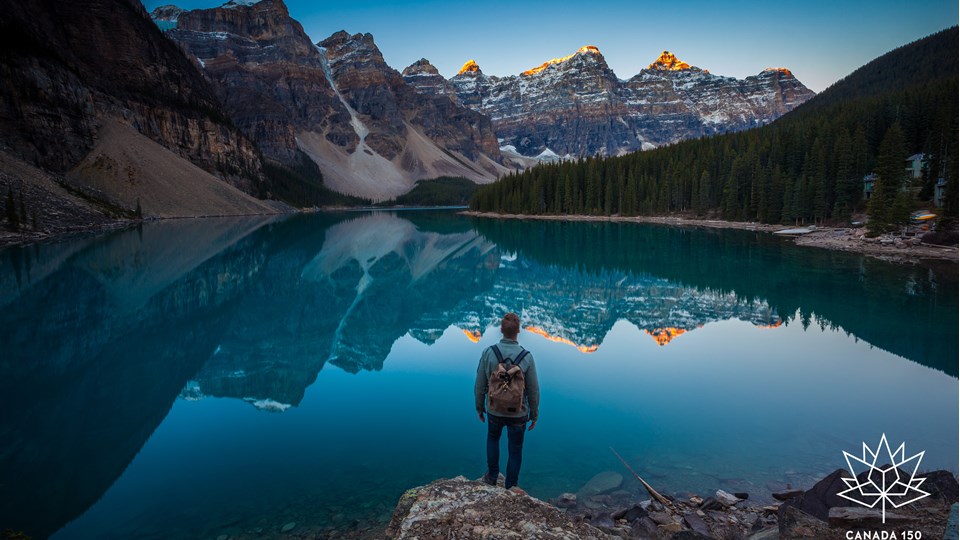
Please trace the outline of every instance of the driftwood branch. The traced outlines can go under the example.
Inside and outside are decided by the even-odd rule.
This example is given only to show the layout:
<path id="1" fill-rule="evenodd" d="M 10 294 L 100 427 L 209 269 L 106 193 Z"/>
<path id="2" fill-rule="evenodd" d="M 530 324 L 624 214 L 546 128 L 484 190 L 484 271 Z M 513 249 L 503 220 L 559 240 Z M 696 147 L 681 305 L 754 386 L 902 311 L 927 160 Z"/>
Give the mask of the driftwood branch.
<path id="1" fill-rule="evenodd" d="M 672 506 L 672 503 L 665 497 L 660 494 L 636 473 L 628 463 L 611 447 L 609 448 L 613 453 L 621 462 L 635 477 L 643 486 L 648 492 L 654 500 L 666 506 Z"/>

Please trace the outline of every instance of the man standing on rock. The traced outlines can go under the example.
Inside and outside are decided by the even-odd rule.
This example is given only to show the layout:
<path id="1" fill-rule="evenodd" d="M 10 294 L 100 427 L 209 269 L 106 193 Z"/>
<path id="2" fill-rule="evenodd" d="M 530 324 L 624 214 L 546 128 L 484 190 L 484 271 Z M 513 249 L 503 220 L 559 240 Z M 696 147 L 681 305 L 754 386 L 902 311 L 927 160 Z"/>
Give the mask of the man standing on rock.
<path id="1" fill-rule="evenodd" d="M 533 430 L 538 420 L 539 396 L 539 385 L 533 356 L 516 342 L 520 327 L 519 317 L 514 313 L 506 313 L 501 322 L 502 340 L 484 350 L 479 363 L 474 390 L 476 410 L 480 421 L 485 422 L 485 412 L 488 417 L 487 454 L 487 471 L 483 478 L 487 484 L 495 485 L 499 474 L 500 441 L 503 428 L 507 427 L 508 449 L 508 458 L 504 488 L 508 489 L 517 485 L 522 458 L 522 449 L 525 430 Z M 530 425 L 525 427 L 529 419 Z"/>

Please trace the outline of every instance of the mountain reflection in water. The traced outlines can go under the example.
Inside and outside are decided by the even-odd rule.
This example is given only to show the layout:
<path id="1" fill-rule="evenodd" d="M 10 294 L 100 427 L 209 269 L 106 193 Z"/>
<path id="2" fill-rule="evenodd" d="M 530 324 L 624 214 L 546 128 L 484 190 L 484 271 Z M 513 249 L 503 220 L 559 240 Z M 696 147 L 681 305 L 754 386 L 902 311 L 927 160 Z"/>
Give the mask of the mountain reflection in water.
<path id="1" fill-rule="evenodd" d="M 506 310 L 520 312 L 526 331 L 586 355 L 603 351 L 605 339 L 627 323 L 666 349 L 714 323 L 741 321 L 759 329 L 811 324 L 840 329 L 856 339 L 938 371 L 937 377 L 957 376 L 957 283 L 954 266 L 898 266 L 847 254 L 799 248 L 765 235 L 745 232 L 612 224 L 472 220 L 441 212 L 375 213 L 148 223 L 137 229 L 61 243 L 0 250 L 0 436 L 5 443 L 0 451 L 0 525 L 43 538 L 93 507 L 126 470 L 178 399 L 232 398 L 278 413 L 299 407 L 327 362 L 348 373 L 383 370 L 397 344 L 407 338 L 432 346 L 454 326 L 472 363 L 478 347 L 496 338 L 492 326 Z"/>

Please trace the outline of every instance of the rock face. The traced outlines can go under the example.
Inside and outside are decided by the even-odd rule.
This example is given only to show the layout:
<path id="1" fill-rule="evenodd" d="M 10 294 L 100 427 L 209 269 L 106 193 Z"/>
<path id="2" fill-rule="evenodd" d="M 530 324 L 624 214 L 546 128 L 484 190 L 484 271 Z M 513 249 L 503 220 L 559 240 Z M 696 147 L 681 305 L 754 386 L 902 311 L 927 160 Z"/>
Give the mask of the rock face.
<path id="1" fill-rule="evenodd" d="M 806 88 L 786 68 L 769 69 L 743 80 L 715 75 L 681 61 L 666 51 L 646 69 L 628 80 L 620 80 L 608 66 L 598 48 L 588 44 L 569 56 L 551 60 L 516 76 L 503 77 L 487 76 L 472 59 L 449 82 L 461 103 L 489 115 L 504 148 L 525 155 L 551 159 L 560 156 L 614 155 L 696 137 L 757 126 L 770 122 L 813 96 L 813 92 Z M 405 71 L 405 78 L 419 91 L 433 95 L 446 95 L 449 90 L 434 79 L 428 84 L 415 84 L 424 77 L 415 63 Z"/>
<path id="2" fill-rule="evenodd" d="M 920 487 L 930 495 L 898 508 L 886 507 L 886 524 L 882 525 L 882 518 L 879 506 L 871 508 L 860 506 L 837 494 L 848 487 L 841 479 L 851 477 L 844 469 L 838 469 L 822 479 L 808 490 L 784 502 L 778 509 L 778 516 L 781 538 L 841 538 L 846 530 L 873 530 L 882 527 L 899 531 L 898 537 L 902 537 L 904 530 L 920 531 L 922 537 L 941 538 L 950 512 L 951 505 L 956 504 L 958 495 L 957 478 L 951 473 L 943 470 L 918 474 L 916 478 L 923 479 Z M 860 482 L 866 481 L 870 471 L 864 471 L 857 476 Z M 911 475 L 901 470 L 897 474 L 905 478 Z M 873 500 L 863 499 L 866 504 L 871 504 Z"/>
<path id="3" fill-rule="evenodd" d="M 157 31 L 139 1 L 79 0 L 75 2 L 48 0 L 29 2 L 0 0 L 0 30 L 4 44 L 0 53 L 0 137 L 8 152 L 42 169 L 62 174 L 72 168 L 91 151 L 106 118 L 116 119 L 202 169 L 246 191 L 254 193 L 263 174 L 255 146 L 230 125 L 208 83 L 179 49 Z"/>
<path id="4" fill-rule="evenodd" d="M 500 538 L 594 540 L 616 538 L 586 523 L 577 523 L 555 507 L 532 497 L 518 489 L 507 490 L 468 480 L 462 476 L 451 479 L 441 479 L 424 486 L 408 490 L 401 498 L 385 534 L 390 539 L 445 538 L 475 539 Z"/>
<path id="5" fill-rule="evenodd" d="M 159 7 L 151 13 L 155 21 L 173 23 L 166 34 L 191 53 L 210 80 L 233 121 L 256 140 L 267 157 L 285 163 L 292 163 L 297 155 L 297 133 L 306 130 L 316 131 L 333 144 L 352 150 L 357 146 L 358 137 L 350 125 L 350 115 L 327 80 L 324 59 L 298 23 L 290 17 L 285 5 L 280 0 L 265 0 L 252 5 L 225 5 L 220 8 L 184 11 L 172 6 Z"/>
<path id="6" fill-rule="evenodd" d="M 422 58 L 402 71 L 402 78 L 415 90 L 421 94 L 440 96 L 446 96 L 458 103 L 460 102 L 455 89 L 426 58 Z"/>
<path id="7" fill-rule="evenodd" d="M 267 157 L 294 168 L 304 153 L 319 166 L 329 187 L 341 192 L 381 200 L 407 192 L 416 180 L 446 175 L 467 177 L 477 182 L 488 182 L 504 171 L 492 126 L 487 118 L 445 97 L 419 93 L 385 62 L 371 35 L 339 32 L 315 46 L 281 0 L 263 0 L 259 2 L 228 3 L 218 8 L 180 12 L 168 5 L 153 12 L 154 21 L 191 54 L 210 79 L 233 121 L 260 145 Z"/>

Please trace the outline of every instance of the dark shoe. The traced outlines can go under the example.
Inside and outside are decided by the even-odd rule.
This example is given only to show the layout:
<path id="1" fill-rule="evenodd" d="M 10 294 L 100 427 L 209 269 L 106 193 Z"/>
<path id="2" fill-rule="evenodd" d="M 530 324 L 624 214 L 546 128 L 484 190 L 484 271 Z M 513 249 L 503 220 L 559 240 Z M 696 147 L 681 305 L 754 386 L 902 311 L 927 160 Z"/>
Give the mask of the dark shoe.
<path id="1" fill-rule="evenodd" d="M 481 479 L 484 483 L 488 485 L 495 486 L 497 485 L 497 479 L 494 477 L 490 477 L 489 473 L 485 473 Z"/>

